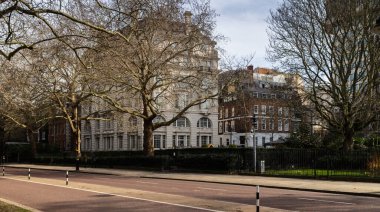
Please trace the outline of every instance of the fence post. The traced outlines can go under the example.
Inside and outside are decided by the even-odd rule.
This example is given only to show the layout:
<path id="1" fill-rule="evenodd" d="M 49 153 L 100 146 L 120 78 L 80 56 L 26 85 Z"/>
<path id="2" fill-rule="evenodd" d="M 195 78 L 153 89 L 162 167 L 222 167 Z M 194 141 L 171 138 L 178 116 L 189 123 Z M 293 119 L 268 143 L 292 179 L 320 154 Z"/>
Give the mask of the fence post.
<path id="1" fill-rule="evenodd" d="M 256 212 L 259 212 L 260 208 L 260 200 L 259 187 L 261 186 L 257 185 L 256 188 Z"/>
<path id="2" fill-rule="evenodd" d="M 2 159 L 2 175 L 5 176 L 4 165 L 5 161 L 5 157 L 3 154 Z"/>
<path id="3" fill-rule="evenodd" d="M 314 159 L 313 157 L 314 165 L 313 163 L 314 169 L 314 177 L 316 180 L 317 177 L 317 173 L 316 168 L 317 160 L 316 162 L 317 158 L 317 151 L 318 150 L 314 149 Z"/>
<path id="4" fill-rule="evenodd" d="M 66 185 L 68 185 L 68 171 L 66 171 Z"/>
<path id="5" fill-rule="evenodd" d="M 31 173 L 30 167 L 28 170 L 28 180 L 30 180 L 31 175 L 30 171 Z"/>

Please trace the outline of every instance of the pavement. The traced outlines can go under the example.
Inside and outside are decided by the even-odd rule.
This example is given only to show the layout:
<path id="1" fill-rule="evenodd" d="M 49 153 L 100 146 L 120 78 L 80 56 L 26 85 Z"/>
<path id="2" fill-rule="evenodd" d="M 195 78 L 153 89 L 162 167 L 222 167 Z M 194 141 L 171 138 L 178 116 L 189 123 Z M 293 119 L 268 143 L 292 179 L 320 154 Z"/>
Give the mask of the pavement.
<path id="1" fill-rule="evenodd" d="M 81 167 L 80 172 L 99 174 L 106 174 L 123 176 L 147 178 L 164 179 L 179 180 L 203 182 L 207 182 L 228 184 L 254 186 L 259 185 L 263 187 L 274 188 L 298 190 L 324 192 L 331 193 L 376 197 L 380 198 L 380 183 L 357 182 L 337 181 L 306 179 L 283 178 L 277 177 L 249 176 L 239 175 L 217 174 L 186 173 L 166 172 L 142 171 L 119 169 L 91 168 L 87 168 Z M 36 169 L 71 171 L 75 171 L 74 166 L 54 166 L 27 164 L 6 164 L 5 167 L 27 168 Z"/>

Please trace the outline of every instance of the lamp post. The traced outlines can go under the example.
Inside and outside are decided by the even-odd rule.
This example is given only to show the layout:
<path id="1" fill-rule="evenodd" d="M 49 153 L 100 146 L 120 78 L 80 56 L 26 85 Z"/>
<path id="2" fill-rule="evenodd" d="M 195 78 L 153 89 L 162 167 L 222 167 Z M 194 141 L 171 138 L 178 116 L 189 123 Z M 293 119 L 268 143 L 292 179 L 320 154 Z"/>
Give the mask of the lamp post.
<path id="1" fill-rule="evenodd" d="M 253 161 L 254 173 L 256 173 L 256 153 L 257 155 L 256 148 L 257 143 L 256 145 L 255 132 L 255 123 L 257 123 L 256 115 L 254 114 L 253 113 L 252 120 L 252 128 L 251 132 L 252 134 L 253 150 Z"/>

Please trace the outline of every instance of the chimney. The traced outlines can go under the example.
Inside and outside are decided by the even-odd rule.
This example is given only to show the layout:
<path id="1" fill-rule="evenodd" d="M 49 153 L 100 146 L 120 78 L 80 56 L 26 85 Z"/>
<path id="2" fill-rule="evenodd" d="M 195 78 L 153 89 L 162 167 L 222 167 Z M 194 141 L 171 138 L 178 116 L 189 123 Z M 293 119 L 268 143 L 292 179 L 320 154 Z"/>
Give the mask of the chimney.
<path id="1" fill-rule="evenodd" d="M 190 11 L 186 11 L 184 12 L 185 20 L 186 34 L 189 35 L 191 31 L 191 23 L 192 13 Z"/>
<path id="2" fill-rule="evenodd" d="M 189 11 L 185 11 L 184 13 L 185 21 L 186 25 L 190 25 L 191 23 L 192 13 Z"/>
<path id="3" fill-rule="evenodd" d="M 253 65 L 248 65 L 247 68 L 247 70 L 251 70 L 252 72 L 253 68 Z"/>

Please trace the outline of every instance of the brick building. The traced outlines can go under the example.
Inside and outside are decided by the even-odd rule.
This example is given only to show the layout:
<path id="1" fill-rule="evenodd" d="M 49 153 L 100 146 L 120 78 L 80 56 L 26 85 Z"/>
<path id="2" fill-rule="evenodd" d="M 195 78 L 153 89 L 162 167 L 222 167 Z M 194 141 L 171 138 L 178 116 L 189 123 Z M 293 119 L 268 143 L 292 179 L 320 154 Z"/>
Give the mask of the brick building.
<path id="1" fill-rule="evenodd" d="M 274 142 L 281 142 L 284 138 L 288 137 L 293 130 L 297 129 L 301 120 L 301 114 L 297 109 L 302 105 L 296 88 L 299 82 L 298 78 L 293 75 L 285 74 L 272 69 L 262 68 L 253 69 L 253 66 L 249 66 L 244 70 L 238 70 L 225 72 L 220 83 L 226 83 L 225 79 L 233 79 L 229 86 L 221 93 L 219 100 L 219 115 L 218 132 L 220 136 L 219 144 L 222 146 L 227 146 L 232 144 L 245 147 L 253 145 L 252 139 L 253 133 L 258 146 L 267 146 Z"/>

